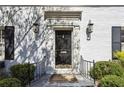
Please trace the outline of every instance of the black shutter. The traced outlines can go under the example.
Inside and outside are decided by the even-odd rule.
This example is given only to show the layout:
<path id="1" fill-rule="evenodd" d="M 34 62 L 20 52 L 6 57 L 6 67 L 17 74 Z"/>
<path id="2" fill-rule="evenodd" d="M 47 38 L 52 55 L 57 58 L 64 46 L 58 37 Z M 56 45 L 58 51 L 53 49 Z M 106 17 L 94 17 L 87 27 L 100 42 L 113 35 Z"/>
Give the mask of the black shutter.
<path id="1" fill-rule="evenodd" d="M 5 26 L 5 59 L 8 60 L 13 60 L 14 58 L 14 26 Z"/>
<path id="2" fill-rule="evenodd" d="M 121 51 L 121 40 L 120 36 L 121 38 L 120 30 L 121 32 L 121 27 L 119 26 L 114 26 L 116 27 L 112 27 L 112 57 L 113 55 L 112 59 L 113 57 L 114 59 L 113 52 L 117 51 Z"/>

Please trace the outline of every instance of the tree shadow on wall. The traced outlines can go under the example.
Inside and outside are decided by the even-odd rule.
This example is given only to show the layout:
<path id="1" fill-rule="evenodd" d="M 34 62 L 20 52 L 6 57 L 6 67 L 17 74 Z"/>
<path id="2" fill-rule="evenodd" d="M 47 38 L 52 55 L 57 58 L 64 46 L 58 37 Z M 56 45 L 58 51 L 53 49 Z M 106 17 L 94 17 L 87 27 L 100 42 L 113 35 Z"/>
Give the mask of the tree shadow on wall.
<path id="1" fill-rule="evenodd" d="M 52 35 L 52 32 L 49 32 L 47 29 L 47 22 L 45 22 L 42 18 L 44 14 L 43 12 L 44 12 L 43 7 L 34 7 L 36 6 L 30 7 L 14 7 L 9 6 L 8 8 L 6 7 L 0 7 L 1 16 L 0 17 L 0 22 L 3 26 L 7 25 L 11 25 L 15 26 L 16 33 L 15 34 L 15 46 L 14 51 L 16 51 L 14 62 L 12 59 L 12 61 L 7 63 L 9 66 L 20 63 L 24 63 L 31 59 L 35 62 L 37 63 L 40 62 L 42 63 L 43 61 L 45 69 L 47 68 L 47 69 L 51 71 L 54 69 L 50 66 L 51 64 L 51 58 L 50 60 L 51 55 L 51 51 L 53 48 L 53 46 L 50 47 L 52 48 L 45 47 L 42 47 L 43 43 L 44 45 L 45 41 L 48 41 L 48 43 L 51 39 L 48 38 Z M 33 24 L 36 22 L 40 22 L 40 26 L 41 26 L 40 30 L 41 30 L 38 37 L 39 37 L 38 40 L 39 43 L 32 38 L 32 34 L 31 33 L 33 26 Z M 38 54 L 40 49 L 43 53 Z M 66 8 L 59 8 L 60 10 L 64 9 L 63 10 Z M 27 36 L 30 39 L 28 40 L 27 41 Z M 54 42 L 52 42 L 52 44 L 53 45 Z M 41 14 L 42 9 L 43 11 Z M 51 10 L 51 7 L 50 8 Z M 46 44 L 47 46 L 47 43 Z"/>

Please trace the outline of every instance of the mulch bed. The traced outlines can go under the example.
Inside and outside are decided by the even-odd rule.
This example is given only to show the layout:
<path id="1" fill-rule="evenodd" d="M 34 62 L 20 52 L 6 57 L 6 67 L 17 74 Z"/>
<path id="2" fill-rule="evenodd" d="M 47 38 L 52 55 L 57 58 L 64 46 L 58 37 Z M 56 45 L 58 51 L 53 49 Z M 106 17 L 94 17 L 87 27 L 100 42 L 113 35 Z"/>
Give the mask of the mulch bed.
<path id="1" fill-rule="evenodd" d="M 78 81 L 74 75 L 66 75 L 58 74 L 54 74 L 50 77 L 49 82 L 51 83 L 55 83 L 53 82 L 60 83 L 73 83 L 78 82 Z"/>

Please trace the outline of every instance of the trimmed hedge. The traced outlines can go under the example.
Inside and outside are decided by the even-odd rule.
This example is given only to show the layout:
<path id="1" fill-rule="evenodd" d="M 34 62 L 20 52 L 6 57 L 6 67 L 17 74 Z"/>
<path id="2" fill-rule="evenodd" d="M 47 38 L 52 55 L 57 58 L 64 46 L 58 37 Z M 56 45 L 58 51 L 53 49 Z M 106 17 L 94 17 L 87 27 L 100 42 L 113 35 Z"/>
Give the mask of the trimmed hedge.
<path id="1" fill-rule="evenodd" d="M 117 51 L 115 52 L 114 53 L 114 57 L 118 59 L 123 67 L 124 67 L 124 51 Z"/>
<path id="2" fill-rule="evenodd" d="M 0 87 L 21 87 L 21 81 L 16 78 L 7 78 L 0 81 Z"/>
<path id="3" fill-rule="evenodd" d="M 15 65 L 10 68 L 11 73 L 12 77 L 14 77 L 18 79 L 22 82 L 22 86 L 26 86 L 28 84 L 28 82 L 34 79 L 34 71 L 35 71 L 35 66 L 31 64 L 27 64 L 27 63 L 26 64 L 17 64 L 17 65 Z M 29 71 L 29 67 L 30 67 L 30 71 Z M 29 72 L 30 72 L 30 73 Z M 30 76 L 29 76 L 30 75 Z"/>
<path id="4" fill-rule="evenodd" d="M 90 76 L 95 79 L 99 80 L 100 79 L 106 75 L 113 75 L 122 76 L 123 75 L 123 71 L 124 71 L 121 65 L 115 62 L 104 61 L 100 61 L 95 63 L 95 67 L 92 67 L 90 71 Z"/>
<path id="5" fill-rule="evenodd" d="M 107 75 L 101 79 L 99 85 L 101 87 L 124 87 L 124 79 L 121 77 L 114 75 Z"/>

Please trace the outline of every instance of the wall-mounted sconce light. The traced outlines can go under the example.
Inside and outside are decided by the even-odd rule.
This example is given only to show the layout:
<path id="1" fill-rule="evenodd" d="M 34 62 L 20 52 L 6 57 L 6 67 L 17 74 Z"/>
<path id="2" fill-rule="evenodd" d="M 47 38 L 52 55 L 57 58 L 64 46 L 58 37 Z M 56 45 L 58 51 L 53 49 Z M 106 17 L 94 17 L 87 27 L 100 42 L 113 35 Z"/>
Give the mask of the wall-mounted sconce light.
<path id="1" fill-rule="evenodd" d="M 34 31 L 34 33 L 39 33 L 39 24 L 38 23 L 34 23 L 33 25 Z"/>
<path id="2" fill-rule="evenodd" d="M 34 23 L 33 26 L 33 30 L 35 35 L 35 39 L 36 39 L 39 33 L 39 24 L 38 23 Z"/>
<path id="3" fill-rule="evenodd" d="M 91 38 L 91 34 L 93 31 L 93 24 L 90 19 L 86 29 L 87 39 L 88 40 L 92 39 Z"/>

